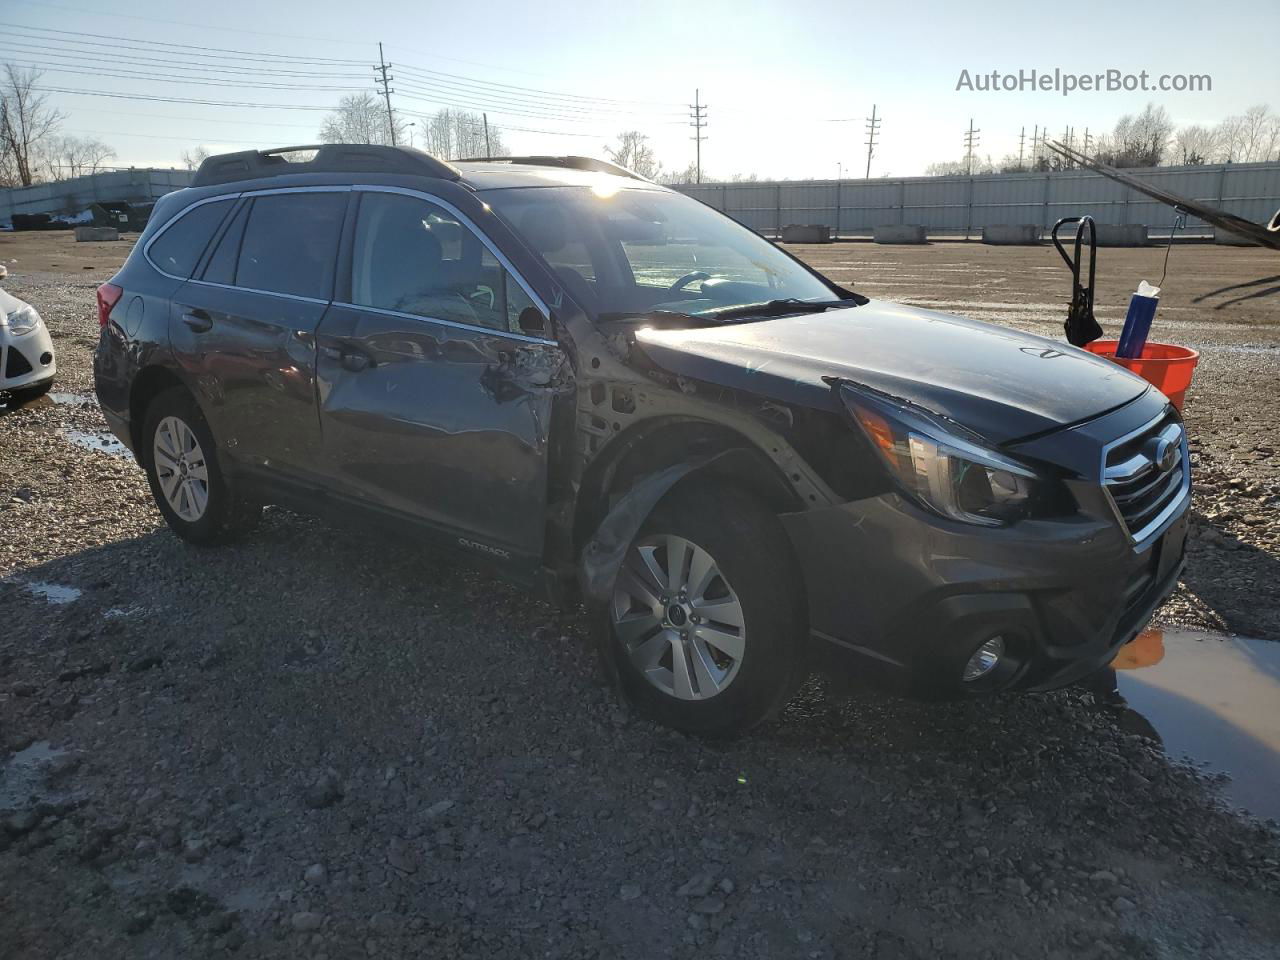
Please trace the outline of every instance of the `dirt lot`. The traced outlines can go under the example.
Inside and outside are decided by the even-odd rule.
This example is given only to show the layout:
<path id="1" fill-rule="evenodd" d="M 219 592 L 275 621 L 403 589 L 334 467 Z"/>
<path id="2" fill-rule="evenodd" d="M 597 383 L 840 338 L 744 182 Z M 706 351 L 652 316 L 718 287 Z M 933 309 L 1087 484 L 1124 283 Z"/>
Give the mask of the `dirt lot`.
<path id="1" fill-rule="evenodd" d="M 693 741 L 633 719 L 601 684 L 577 622 L 502 584 L 413 549 L 364 539 L 276 510 L 246 544 L 211 552 L 187 548 L 163 529 L 137 465 L 100 444 L 76 447 L 64 431 L 100 432 L 104 425 L 92 402 L 93 289 L 127 253 L 127 245 L 73 245 L 68 235 L 0 235 L 7 289 L 40 308 L 59 348 L 59 398 L 0 414 L 0 700 L 0 955 L 18 957 L 694 957 L 772 958 L 1275 957 L 1280 953 L 1280 831 L 1227 810 L 1207 778 L 1168 757 L 1081 690 L 939 707 L 808 686 L 774 726 L 731 744 Z M 1160 618 L 1280 639 L 1280 486 L 1275 471 L 1280 258 L 1260 250 L 1175 247 L 1156 335 L 1202 348 L 1204 358 L 1186 410 L 1198 458 L 1194 534 L 1186 582 Z M 1051 250 L 943 244 L 914 248 L 843 244 L 799 250 L 822 270 L 864 292 L 1058 334 L 1067 275 Z M 1113 330 L 1136 279 L 1158 280 L 1163 250 L 1102 251 L 1100 317 Z"/>

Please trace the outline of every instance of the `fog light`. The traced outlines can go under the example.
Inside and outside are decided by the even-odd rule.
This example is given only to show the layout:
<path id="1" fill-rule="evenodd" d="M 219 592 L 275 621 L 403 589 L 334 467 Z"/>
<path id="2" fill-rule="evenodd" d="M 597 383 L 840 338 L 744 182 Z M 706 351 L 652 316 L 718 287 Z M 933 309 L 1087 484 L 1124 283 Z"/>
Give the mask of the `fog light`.
<path id="1" fill-rule="evenodd" d="M 997 666 L 1005 652 L 1005 643 L 1002 636 L 997 635 L 987 641 L 974 653 L 965 666 L 962 679 L 966 682 L 974 681 L 988 674 Z"/>

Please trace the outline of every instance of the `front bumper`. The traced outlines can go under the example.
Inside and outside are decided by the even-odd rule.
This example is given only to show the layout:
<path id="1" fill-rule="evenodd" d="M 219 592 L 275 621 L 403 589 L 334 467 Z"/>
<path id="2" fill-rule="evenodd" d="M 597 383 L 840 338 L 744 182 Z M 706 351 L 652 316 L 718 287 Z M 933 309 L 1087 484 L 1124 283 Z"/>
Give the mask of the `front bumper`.
<path id="1" fill-rule="evenodd" d="M 12 334 L 6 325 L 0 325 L 0 391 L 14 390 L 35 385 L 53 378 L 56 372 L 56 365 L 52 339 L 42 320 L 29 332 L 18 335 Z"/>
<path id="2" fill-rule="evenodd" d="M 892 493 L 881 497 L 781 517 L 801 562 L 807 586 L 810 622 L 821 666 L 833 667 L 907 695 L 935 698 L 1008 690 L 1046 690 L 1072 683 L 1109 663 L 1118 648 L 1143 629 L 1160 603 L 1174 590 L 1183 565 L 1189 499 L 1160 535 L 1138 549 L 1114 521 L 1085 513 L 1069 520 L 1026 521 L 1004 529 L 982 529 L 939 519 Z M 1009 655 L 1002 667 L 980 682 L 961 683 L 963 667 L 978 646 L 997 633 L 1005 637 Z"/>

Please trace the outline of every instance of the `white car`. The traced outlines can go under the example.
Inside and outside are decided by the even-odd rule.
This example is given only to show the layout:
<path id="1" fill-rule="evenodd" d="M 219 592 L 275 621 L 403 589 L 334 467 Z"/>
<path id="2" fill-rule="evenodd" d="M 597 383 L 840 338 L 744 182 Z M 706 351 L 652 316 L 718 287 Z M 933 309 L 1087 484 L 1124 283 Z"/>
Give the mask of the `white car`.
<path id="1" fill-rule="evenodd" d="M 52 386 L 56 368 L 53 346 L 50 335 L 43 321 L 34 307 L 0 289 L 0 399 L 7 398 L 11 401 L 21 403 L 43 395 Z M 0 263 L 0 281 L 7 277 L 7 269 Z"/>

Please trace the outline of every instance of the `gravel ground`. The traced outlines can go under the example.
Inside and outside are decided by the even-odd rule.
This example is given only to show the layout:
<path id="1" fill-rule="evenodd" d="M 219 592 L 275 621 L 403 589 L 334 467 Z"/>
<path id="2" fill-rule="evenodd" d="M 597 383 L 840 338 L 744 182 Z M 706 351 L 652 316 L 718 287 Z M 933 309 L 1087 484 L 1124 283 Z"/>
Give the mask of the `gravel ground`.
<path id="1" fill-rule="evenodd" d="M 738 743 L 702 743 L 634 719 L 603 686 L 576 620 L 487 577 L 411 547 L 363 539 L 275 509 L 246 544 L 209 552 L 186 547 L 165 531 L 132 459 L 71 444 L 61 431 L 104 429 L 94 404 L 63 397 L 0 414 L 0 698 L 0 955 L 19 957 L 689 957 L 1276 957 L 1280 949 L 1280 830 L 1226 810 L 1207 779 L 1121 726 L 1084 691 L 928 706 L 810 684 L 774 725 Z M 1187 417 L 1198 451 L 1194 536 L 1187 580 L 1160 619 L 1280 637 L 1275 408 L 1280 343 L 1274 297 L 1216 313 L 1178 336 L 1205 349 Z M 847 244 L 804 251 L 815 263 L 873 295 L 953 297 L 956 311 L 1049 331 L 1064 284 L 1038 272 L 1041 252 L 942 244 L 916 251 Z M 59 392 L 91 396 L 92 288 L 111 273 L 110 261 L 80 262 L 64 237 L 0 238 L 0 257 L 14 273 L 5 286 L 42 310 L 59 348 Z M 1212 290 L 1233 269 L 1246 281 L 1276 272 L 1273 255 L 1198 247 L 1174 250 L 1174 266 Z"/>

